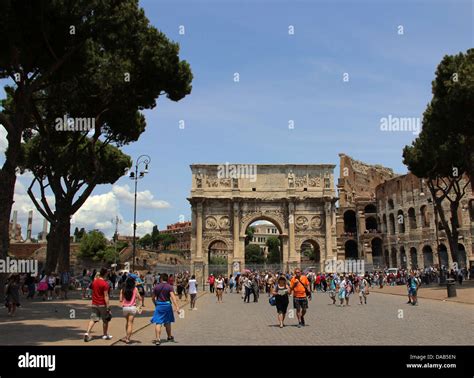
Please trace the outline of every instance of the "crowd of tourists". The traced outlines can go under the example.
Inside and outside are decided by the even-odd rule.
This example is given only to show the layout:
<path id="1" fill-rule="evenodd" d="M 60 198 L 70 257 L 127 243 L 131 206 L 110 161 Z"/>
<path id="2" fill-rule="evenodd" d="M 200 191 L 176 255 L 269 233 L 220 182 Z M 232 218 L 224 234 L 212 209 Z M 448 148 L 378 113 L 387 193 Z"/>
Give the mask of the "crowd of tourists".
<path id="1" fill-rule="evenodd" d="M 150 322 L 154 324 L 155 334 L 154 345 L 160 345 L 162 328 L 166 329 L 167 341 L 175 341 L 170 325 L 175 321 L 174 314 L 181 311 L 178 300 L 189 300 L 190 310 L 196 310 L 196 302 L 199 285 L 195 276 L 186 271 L 179 272 L 175 275 L 164 273 L 116 271 L 103 268 L 99 271 L 84 269 L 80 278 L 73 277 L 67 272 L 59 274 L 42 272 L 39 276 L 13 274 L 8 278 L 6 288 L 6 304 L 9 316 L 14 316 L 22 294 L 28 299 L 33 299 L 36 293 L 44 300 L 66 299 L 70 288 L 80 288 L 83 299 L 92 300 L 90 320 L 84 338 L 85 343 L 92 339 L 90 335 L 95 324 L 102 321 L 102 340 L 112 340 L 107 328 L 112 318 L 110 299 L 116 294 L 120 304 L 125 322 L 125 338 L 121 340 L 128 345 L 131 341 L 135 316 L 142 314 L 146 296 L 150 297 L 155 308 Z M 371 288 L 400 285 L 406 285 L 409 304 L 418 305 L 417 293 L 420 286 L 438 282 L 444 279 L 455 278 L 461 285 L 463 280 L 471 278 L 472 273 L 466 269 L 450 270 L 430 267 L 425 269 L 399 270 L 386 269 L 363 274 L 314 272 L 310 270 L 303 272 L 298 268 L 293 272 L 253 271 L 248 270 L 227 276 L 210 274 L 207 280 L 210 293 L 215 294 L 218 305 L 224 303 L 224 294 L 229 293 L 239 295 L 244 304 L 258 301 L 262 295 L 266 296 L 270 304 L 276 308 L 279 327 L 284 328 L 291 296 L 299 327 L 305 327 L 305 316 L 314 293 L 327 294 L 331 305 L 342 307 L 350 306 L 352 295 L 359 299 L 359 305 L 366 305 Z"/>

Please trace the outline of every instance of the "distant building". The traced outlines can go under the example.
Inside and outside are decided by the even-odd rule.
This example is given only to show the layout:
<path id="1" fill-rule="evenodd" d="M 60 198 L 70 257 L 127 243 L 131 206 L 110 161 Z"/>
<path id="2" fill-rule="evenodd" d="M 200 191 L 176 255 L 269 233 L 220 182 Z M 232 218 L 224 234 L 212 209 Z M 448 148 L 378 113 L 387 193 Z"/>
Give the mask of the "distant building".
<path id="1" fill-rule="evenodd" d="M 260 224 L 252 226 L 255 230 L 253 237 L 249 244 L 254 244 L 259 246 L 266 257 L 268 253 L 268 246 L 266 245 L 268 238 L 272 236 L 275 237 L 279 237 L 279 232 L 276 226 L 272 224 Z"/>
<path id="2" fill-rule="evenodd" d="M 190 221 L 186 221 L 184 222 L 178 222 L 173 224 L 167 225 L 167 228 L 163 230 L 159 230 L 160 234 L 169 234 L 175 237 L 176 241 L 166 248 L 169 250 L 173 250 L 190 251 L 192 225 Z M 164 249 L 160 244 L 159 250 Z"/>

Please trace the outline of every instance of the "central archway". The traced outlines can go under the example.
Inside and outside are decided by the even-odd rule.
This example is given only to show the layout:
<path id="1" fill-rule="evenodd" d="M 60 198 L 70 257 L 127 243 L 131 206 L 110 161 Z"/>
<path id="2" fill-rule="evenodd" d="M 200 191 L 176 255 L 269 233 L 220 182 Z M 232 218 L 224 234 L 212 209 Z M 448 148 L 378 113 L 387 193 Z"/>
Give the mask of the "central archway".
<path id="1" fill-rule="evenodd" d="M 303 269 L 312 267 L 314 271 L 321 272 L 321 249 L 319 243 L 315 240 L 311 239 L 307 239 L 303 241 L 300 248 L 301 252 L 301 266 Z"/>

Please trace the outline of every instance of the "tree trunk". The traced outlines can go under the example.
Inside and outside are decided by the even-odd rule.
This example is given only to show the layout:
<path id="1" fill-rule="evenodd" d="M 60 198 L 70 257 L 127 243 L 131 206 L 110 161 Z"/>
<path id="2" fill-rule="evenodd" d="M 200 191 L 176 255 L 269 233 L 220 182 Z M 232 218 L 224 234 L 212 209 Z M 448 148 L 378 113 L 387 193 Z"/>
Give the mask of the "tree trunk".
<path id="1" fill-rule="evenodd" d="M 9 230 L 10 217 L 13 204 L 14 193 L 16 181 L 16 171 L 21 149 L 21 138 L 23 127 L 23 116 L 21 112 L 17 117 L 16 122 L 8 131 L 7 137 L 8 147 L 5 156 L 5 161 L 0 173 L 0 259 L 5 260 L 8 254 L 10 237 Z M 7 274 L 0 274 L 0 303 L 4 302 L 4 288 Z"/>
<path id="2" fill-rule="evenodd" d="M 60 234 L 61 244 L 60 244 L 58 264 L 59 264 L 58 268 L 59 272 L 70 272 L 70 218 L 68 215 L 67 218 L 63 219 L 61 223 Z"/>
<path id="3" fill-rule="evenodd" d="M 58 204 L 56 214 L 57 218 L 55 223 L 51 227 L 48 237 L 46 264 L 45 272 L 64 272 L 69 271 L 70 255 L 70 217 L 67 211 L 62 209 L 58 211 L 59 202 Z"/>
<path id="4" fill-rule="evenodd" d="M 50 231 L 47 238 L 47 243 L 46 262 L 44 270 L 46 274 L 49 274 L 56 271 L 57 266 L 61 240 L 60 237 L 60 229 L 58 221 L 54 222 L 56 223 L 50 225 Z"/>
<path id="5" fill-rule="evenodd" d="M 458 215 L 459 201 L 455 201 L 450 204 L 451 218 L 451 225 L 452 241 L 450 244 L 450 246 L 453 262 L 458 264 L 459 268 L 459 249 L 458 245 L 459 235 L 459 229 L 458 231 L 459 226 Z"/>

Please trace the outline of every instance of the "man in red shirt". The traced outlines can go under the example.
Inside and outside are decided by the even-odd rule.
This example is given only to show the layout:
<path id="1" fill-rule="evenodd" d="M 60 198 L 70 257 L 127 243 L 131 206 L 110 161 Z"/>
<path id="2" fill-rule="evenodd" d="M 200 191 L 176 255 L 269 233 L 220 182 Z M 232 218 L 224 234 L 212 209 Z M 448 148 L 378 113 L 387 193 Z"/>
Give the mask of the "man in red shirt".
<path id="1" fill-rule="evenodd" d="M 108 326 L 111 316 L 109 304 L 109 292 L 110 288 L 106 280 L 109 271 L 105 268 L 101 268 L 100 275 L 97 279 L 94 279 L 91 285 L 92 293 L 92 312 L 87 331 L 84 336 L 84 341 L 87 342 L 91 340 L 89 334 L 92 330 L 93 326 L 101 319 L 103 323 L 103 334 L 102 339 L 107 340 L 112 339 L 112 336 L 108 334 Z"/>

